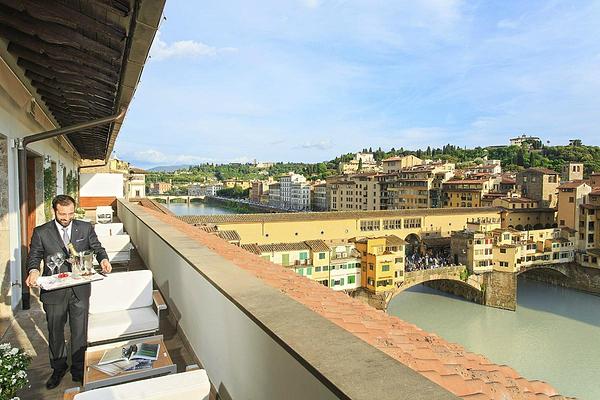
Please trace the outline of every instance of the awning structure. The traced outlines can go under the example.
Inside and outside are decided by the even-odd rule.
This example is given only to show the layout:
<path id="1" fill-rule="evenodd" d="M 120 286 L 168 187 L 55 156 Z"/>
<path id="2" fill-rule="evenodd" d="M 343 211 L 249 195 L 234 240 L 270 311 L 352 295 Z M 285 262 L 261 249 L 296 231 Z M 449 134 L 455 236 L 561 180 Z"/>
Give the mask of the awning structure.
<path id="1" fill-rule="evenodd" d="M 42 106 L 53 118 L 60 128 L 116 114 L 131 102 L 162 15 L 165 0 L 0 0 L 0 37 L 7 42 L 7 51 L 37 94 Z M 67 135 L 82 159 L 97 160 L 106 160 L 110 157 L 121 123 L 114 123 Z"/>

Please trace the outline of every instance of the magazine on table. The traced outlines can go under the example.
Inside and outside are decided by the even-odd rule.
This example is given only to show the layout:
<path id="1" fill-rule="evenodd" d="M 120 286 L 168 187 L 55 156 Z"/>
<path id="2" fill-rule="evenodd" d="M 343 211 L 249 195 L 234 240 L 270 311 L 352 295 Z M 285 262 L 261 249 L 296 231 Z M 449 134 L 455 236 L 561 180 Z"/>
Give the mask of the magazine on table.
<path id="1" fill-rule="evenodd" d="M 150 361 L 157 360 L 160 348 L 160 344 L 139 343 L 140 344 L 135 344 L 125 347 L 119 347 L 108 349 L 105 351 L 100 361 L 98 362 L 98 366 L 101 366 L 118 362 L 135 361 L 145 360 Z"/>
<path id="2" fill-rule="evenodd" d="M 92 367 L 110 376 L 114 376 L 119 374 L 123 372 L 127 372 L 132 371 L 152 368 L 153 360 L 125 360 L 102 365 L 92 365 Z"/>

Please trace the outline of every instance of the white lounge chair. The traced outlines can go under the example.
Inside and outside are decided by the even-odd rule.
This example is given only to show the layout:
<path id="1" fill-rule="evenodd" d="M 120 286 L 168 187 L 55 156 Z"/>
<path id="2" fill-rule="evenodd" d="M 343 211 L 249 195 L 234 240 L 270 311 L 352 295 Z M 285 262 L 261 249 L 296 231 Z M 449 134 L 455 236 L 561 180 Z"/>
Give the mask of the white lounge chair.
<path id="1" fill-rule="evenodd" d="M 92 282 L 88 321 L 88 343 L 108 342 L 130 337 L 150 334 L 159 330 L 159 311 L 166 309 L 166 305 L 158 290 L 152 291 L 152 272 L 148 270 L 141 271 L 121 272 L 109 274 L 103 280 Z"/>
<path id="2" fill-rule="evenodd" d="M 186 400 L 209 400 L 210 384 L 207 374 L 203 368 L 176 374 L 171 374 L 159 377 L 112 386 L 79 393 L 74 396 L 74 400 L 165 400 L 169 399 Z"/>

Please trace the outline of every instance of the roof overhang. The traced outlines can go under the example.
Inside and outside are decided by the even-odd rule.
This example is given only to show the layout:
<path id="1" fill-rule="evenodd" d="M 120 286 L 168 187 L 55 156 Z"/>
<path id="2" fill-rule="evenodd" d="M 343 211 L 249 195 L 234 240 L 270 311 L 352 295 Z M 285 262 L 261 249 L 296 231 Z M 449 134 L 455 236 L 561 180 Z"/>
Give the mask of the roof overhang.
<path id="1" fill-rule="evenodd" d="M 33 93 L 42 108 L 57 127 L 66 127 L 116 114 L 122 109 L 127 109 L 132 100 L 162 15 L 165 0 L 60 0 L 48 1 L 26 0 L 0 0 L 0 37 L 6 42 L 8 55 L 16 74 Z M 82 159 L 108 161 L 122 124 L 121 120 L 110 124 L 66 135 Z"/>

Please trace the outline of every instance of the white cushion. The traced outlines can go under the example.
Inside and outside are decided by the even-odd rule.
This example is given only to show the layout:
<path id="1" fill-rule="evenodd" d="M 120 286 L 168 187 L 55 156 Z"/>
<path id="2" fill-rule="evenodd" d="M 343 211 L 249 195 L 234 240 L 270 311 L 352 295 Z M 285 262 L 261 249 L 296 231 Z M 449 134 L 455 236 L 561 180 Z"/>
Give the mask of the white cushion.
<path id="1" fill-rule="evenodd" d="M 113 311 L 119 311 L 143 307 L 152 306 L 153 301 L 152 296 L 152 272 L 148 270 L 141 270 L 137 271 L 121 272 L 109 274 L 102 280 L 92 282 L 89 310 L 89 314 L 105 313 Z"/>
<path id="2" fill-rule="evenodd" d="M 98 235 L 98 239 L 104 248 L 108 252 L 114 252 L 128 250 L 131 248 L 131 243 L 130 236 L 126 234 L 116 235 L 111 236 L 103 235 Z"/>
<path id="3" fill-rule="evenodd" d="M 89 314 L 88 325 L 88 342 L 95 342 L 117 338 L 121 336 L 133 334 L 139 332 L 157 330 L 159 326 L 159 319 L 152 306 L 146 307 L 117 311 L 103 313 Z"/>
<path id="4" fill-rule="evenodd" d="M 73 399 L 77 400 L 161 400 L 166 399 L 189 400 L 209 400 L 210 383 L 205 370 L 201 369 L 175 374 L 171 374 L 159 377 L 112 386 L 88 391 L 77 394 Z"/>
<path id="5" fill-rule="evenodd" d="M 123 223 L 116 223 L 98 224 L 94 226 L 95 231 L 98 236 L 109 236 L 120 235 L 124 234 Z"/>

